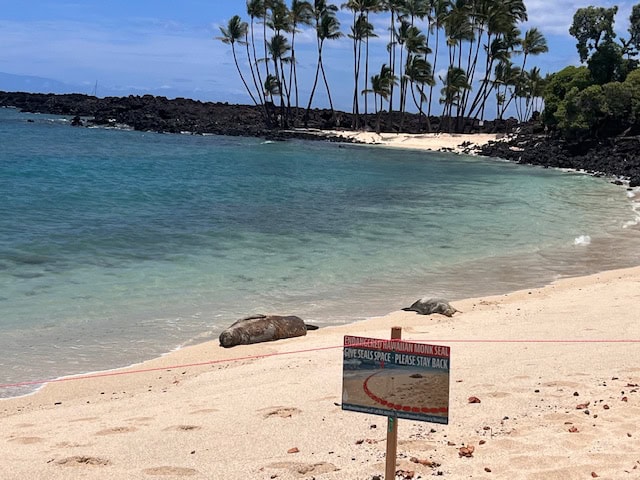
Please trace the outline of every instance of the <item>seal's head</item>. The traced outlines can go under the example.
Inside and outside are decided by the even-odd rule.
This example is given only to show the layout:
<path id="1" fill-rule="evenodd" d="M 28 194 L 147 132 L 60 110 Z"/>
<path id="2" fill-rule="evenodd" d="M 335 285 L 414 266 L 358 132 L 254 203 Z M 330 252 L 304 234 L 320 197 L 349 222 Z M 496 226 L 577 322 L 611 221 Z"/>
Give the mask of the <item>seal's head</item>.
<path id="1" fill-rule="evenodd" d="M 219 341 L 221 346 L 227 348 L 235 346 L 239 344 L 241 339 L 239 333 L 233 329 L 227 329 L 221 333 L 219 337 Z"/>

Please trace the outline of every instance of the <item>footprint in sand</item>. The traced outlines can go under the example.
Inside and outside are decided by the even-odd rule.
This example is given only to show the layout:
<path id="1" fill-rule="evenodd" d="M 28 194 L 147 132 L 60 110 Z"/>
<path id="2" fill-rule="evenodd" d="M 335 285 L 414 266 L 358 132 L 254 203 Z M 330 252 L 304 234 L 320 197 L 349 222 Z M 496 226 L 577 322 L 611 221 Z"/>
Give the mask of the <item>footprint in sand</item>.
<path id="1" fill-rule="evenodd" d="M 177 426 L 173 426 L 165 428 L 164 431 L 182 431 L 184 432 L 201 430 L 202 428 L 201 426 L 191 425 L 175 425 Z"/>
<path id="2" fill-rule="evenodd" d="M 7 442 L 15 443 L 23 445 L 27 445 L 39 443 L 43 441 L 43 439 L 39 437 L 18 437 L 14 438 L 10 438 Z"/>
<path id="3" fill-rule="evenodd" d="M 131 418 L 124 420 L 131 423 L 144 423 L 149 422 L 155 419 L 155 417 L 135 417 Z"/>
<path id="4" fill-rule="evenodd" d="M 192 476 L 198 473 L 196 470 L 190 468 L 186 468 L 166 466 L 156 467 L 143 470 L 144 474 L 152 476 Z"/>
<path id="5" fill-rule="evenodd" d="M 397 443 L 400 445 L 406 450 L 415 451 L 420 451 L 422 452 L 435 450 L 435 441 L 419 440 L 401 440 Z"/>
<path id="6" fill-rule="evenodd" d="M 87 417 L 85 418 L 81 418 L 70 420 L 69 423 L 90 422 L 99 420 L 99 418 L 97 417 Z"/>
<path id="7" fill-rule="evenodd" d="M 71 467 L 86 466 L 105 466 L 110 465 L 111 462 L 107 459 L 97 457 L 85 456 L 72 456 L 60 460 L 54 463 L 59 465 Z"/>
<path id="8" fill-rule="evenodd" d="M 21 423 L 16 425 L 16 428 L 19 428 L 24 429 L 33 427 L 37 426 L 35 424 L 25 423 Z"/>
<path id="9" fill-rule="evenodd" d="M 203 414 L 214 413 L 219 412 L 219 410 L 214 408 L 207 408 L 209 409 L 204 409 L 196 410 L 189 413 L 193 415 L 199 414 Z"/>
<path id="10" fill-rule="evenodd" d="M 259 412 L 264 412 L 262 417 L 266 419 L 273 417 L 290 418 L 303 412 L 297 408 L 293 407 L 267 407 L 269 408 L 259 410 Z"/>
<path id="11" fill-rule="evenodd" d="M 334 472 L 339 470 L 339 468 L 332 464 L 324 462 L 310 464 L 287 462 L 279 462 L 268 465 L 268 468 L 289 470 L 291 472 L 300 476 L 306 476 L 310 474 L 317 475 Z"/>
<path id="12" fill-rule="evenodd" d="M 98 432 L 94 435 L 101 436 L 119 434 L 133 432 L 137 430 L 135 427 L 115 427 L 113 428 L 106 429 Z"/>

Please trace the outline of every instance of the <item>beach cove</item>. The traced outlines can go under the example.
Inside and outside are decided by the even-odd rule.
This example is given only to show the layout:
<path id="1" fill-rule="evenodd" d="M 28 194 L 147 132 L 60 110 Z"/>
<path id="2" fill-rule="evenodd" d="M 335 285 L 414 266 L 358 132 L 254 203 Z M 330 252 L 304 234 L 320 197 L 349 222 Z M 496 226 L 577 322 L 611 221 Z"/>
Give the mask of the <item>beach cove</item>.
<path id="1" fill-rule="evenodd" d="M 387 338 L 392 326 L 402 326 L 404 339 L 449 345 L 452 349 L 451 424 L 445 427 L 401 421 L 399 469 L 429 475 L 440 472 L 447 478 L 548 478 L 552 477 L 583 478 L 593 472 L 604 478 L 617 478 L 625 472 L 633 479 L 638 459 L 632 446 L 638 415 L 638 319 L 636 311 L 640 273 L 637 268 L 555 281 L 559 277 L 581 275 L 638 263 L 634 217 L 630 204 L 626 228 L 600 236 L 596 229 L 572 232 L 556 250 L 544 249 L 529 257 L 507 252 L 486 262 L 479 258 L 434 272 L 426 289 L 424 276 L 403 274 L 395 299 L 377 304 L 383 313 L 423 293 L 450 293 L 454 282 L 460 285 L 453 302 L 462 313 L 450 319 L 436 315 L 427 318 L 403 311 L 362 321 L 357 303 L 352 313 L 343 310 L 339 326 L 327 324 L 303 338 L 224 350 L 215 340 L 186 347 L 142 364 L 84 379 L 55 381 L 33 395 L 0 401 L 5 442 L 0 473 L 11 478 L 76 478 L 81 475 L 103 478 L 302 478 L 369 479 L 383 471 L 385 419 L 339 410 L 343 334 Z M 208 320 L 191 325 L 195 334 L 213 328 Z M 475 445 L 474 457 L 460 457 L 459 448 Z M 242 305 L 223 316 L 229 323 L 240 315 Z M 350 156 L 367 147 L 334 148 Z M 377 290 L 393 296 L 387 277 Z M 353 298 L 370 304 L 373 298 L 359 293 Z M 499 161 L 496 169 L 520 168 Z M 481 399 L 481 404 L 468 404 L 470 395 Z M 575 406 L 589 402 L 588 414 Z M 552 455 L 554 462 L 542 461 L 542 455 Z M 611 186 L 612 190 L 624 195 L 622 188 Z M 491 292 L 517 292 L 490 296 Z M 266 149 L 274 144 L 255 144 Z"/>

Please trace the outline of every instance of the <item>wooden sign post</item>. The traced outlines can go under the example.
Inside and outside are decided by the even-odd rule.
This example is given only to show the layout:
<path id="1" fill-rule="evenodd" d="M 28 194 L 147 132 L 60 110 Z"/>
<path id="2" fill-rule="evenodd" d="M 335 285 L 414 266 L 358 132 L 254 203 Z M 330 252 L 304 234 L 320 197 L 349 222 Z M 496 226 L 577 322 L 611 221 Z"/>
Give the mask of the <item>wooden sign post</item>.
<path id="1" fill-rule="evenodd" d="M 385 480 L 395 480 L 397 450 L 398 424 L 398 418 L 393 416 L 388 417 L 387 434 L 386 459 Z M 393 340 L 401 339 L 401 335 L 402 331 L 401 327 L 392 327 L 391 338 Z"/>
<path id="2" fill-rule="evenodd" d="M 344 336 L 342 409 L 388 417 L 385 480 L 395 480 L 398 430 L 398 419 L 448 424 L 449 404 L 449 371 L 450 347 L 401 340 L 401 327 L 393 327 L 390 340 L 384 340 L 353 336 Z"/>

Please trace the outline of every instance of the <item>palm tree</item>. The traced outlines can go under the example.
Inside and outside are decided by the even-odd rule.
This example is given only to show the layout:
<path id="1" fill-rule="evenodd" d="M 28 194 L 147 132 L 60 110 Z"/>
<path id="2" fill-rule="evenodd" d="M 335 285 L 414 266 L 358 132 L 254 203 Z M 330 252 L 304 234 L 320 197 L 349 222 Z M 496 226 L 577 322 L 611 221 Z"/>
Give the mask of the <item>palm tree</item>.
<path id="1" fill-rule="evenodd" d="M 371 88 L 369 92 L 365 89 L 362 93 L 374 93 L 375 100 L 374 105 L 377 117 L 376 126 L 376 132 L 380 134 L 381 120 L 381 114 L 383 110 L 383 100 L 388 100 L 393 86 L 397 84 L 397 78 L 393 73 L 390 67 L 383 63 L 379 74 L 373 75 L 371 78 Z M 377 106 L 377 102 L 378 96 L 380 99 L 380 107 Z"/>
<path id="2" fill-rule="evenodd" d="M 526 9 L 522 0 L 500 0 L 490 2 L 486 12 L 487 18 L 486 22 L 487 36 L 485 67 L 485 74 L 475 97 L 468 111 L 470 117 L 479 115 L 483 117 L 487 101 L 496 84 L 491 79 L 491 75 L 495 71 L 494 66 L 497 62 L 504 62 L 509 60 L 520 43 L 520 31 L 517 27 L 518 23 L 527 20 Z"/>
<path id="3" fill-rule="evenodd" d="M 521 43 L 521 50 L 518 52 L 523 54 L 523 63 L 521 67 L 524 71 L 527 59 L 529 55 L 537 55 L 548 52 L 548 48 L 546 40 L 542 33 L 535 27 L 528 30 L 527 31 Z"/>
<path id="4" fill-rule="evenodd" d="M 463 68 L 462 60 L 463 56 L 463 42 L 467 42 L 472 43 L 475 39 L 475 33 L 473 27 L 471 4 L 464 0 L 456 0 L 453 6 L 445 20 L 445 29 L 447 44 L 449 48 L 449 61 L 450 63 L 447 78 L 452 71 L 456 72 L 457 79 L 460 71 L 464 72 L 464 78 L 469 79 L 467 70 Z M 460 96 L 455 98 L 456 116 L 456 129 L 460 129 L 460 121 L 464 115 L 465 103 L 467 92 L 471 87 L 460 90 Z M 449 118 L 453 115 L 452 108 L 453 104 L 449 103 Z M 455 70 L 451 69 L 455 66 Z"/>
<path id="5" fill-rule="evenodd" d="M 415 102 L 415 93 L 413 89 L 415 80 L 420 79 L 419 83 L 424 86 L 424 84 L 429 83 L 427 78 L 424 82 L 422 80 L 425 75 L 431 75 L 431 66 L 426 60 L 426 56 L 430 51 L 426 44 L 427 37 L 422 33 L 418 27 L 410 25 L 404 33 L 405 37 L 403 42 L 407 52 L 407 56 L 405 72 L 401 78 L 401 94 L 400 109 L 401 113 L 400 128 L 402 130 L 404 123 L 406 108 L 406 103 L 409 87 Z M 406 73 L 408 68 L 412 68 L 411 74 Z M 428 73 L 424 70 L 428 67 Z M 419 111 L 422 113 L 421 106 Z"/>
<path id="6" fill-rule="evenodd" d="M 281 107 L 281 126 L 286 127 L 288 123 L 287 120 L 288 115 L 285 114 L 285 110 L 284 97 L 289 98 L 290 93 L 284 78 L 284 63 L 288 63 L 291 57 L 285 56 L 291 49 L 287 39 L 281 33 L 276 33 L 267 44 L 267 49 L 274 66 L 275 78 L 280 90 Z"/>
<path id="7" fill-rule="evenodd" d="M 395 35 L 395 40 L 394 45 L 398 45 L 400 50 L 400 56 L 398 70 L 398 76 L 400 80 L 400 92 L 398 109 L 400 112 L 401 117 L 400 122 L 403 123 L 404 111 L 404 104 L 407 80 L 404 76 L 403 72 L 404 62 L 404 54 L 405 44 L 408 38 L 411 25 L 405 16 L 399 16 L 399 24 L 397 29 L 394 33 Z"/>
<path id="8" fill-rule="evenodd" d="M 540 112 L 542 109 L 539 103 L 543 97 L 546 84 L 546 79 L 541 76 L 540 69 L 541 68 L 535 67 L 529 71 L 531 106 L 531 110 L 527 113 L 527 118 L 530 118 L 535 111 Z"/>
<path id="9" fill-rule="evenodd" d="M 239 65 L 235 49 L 235 44 L 237 43 L 243 45 L 247 36 L 248 28 L 248 24 L 242 20 L 237 14 L 228 21 L 227 27 L 220 27 L 220 30 L 223 36 L 217 38 L 224 43 L 231 45 L 234 62 L 242 82 L 249 95 L 256 106 L 259 105 L 255 98 L 244 77 Z"/>
<path id="10" fill-rule="evenodd" d="M 444 28 L 445 23 L 451 6 L 451 0 L 433 0 L 430 18 L 430 33 L 435 30 L 435 45 L 434 52 L 433 71 L 435 72 L 437 68 L 437 62 L 439 50 L 440 29 Z M 428 109 L 427 116 L 431 117 L 431 109 L 433 97 L 433 89 L 435 85 L 435 81 L 434 84 L 430 86 L 428 102 Z"/>
<path id="11" fill-rule="evenodd" d="M 291 59 L 289 77 L 289 85 L 291 86 L 293 81 L 295 93 L 295 98 L 296 116 L 299 108 L 299 94 L 297 72 L 297 63 L 295 53 L 295 41 L 298 25 L 311 25 L 313 16 L 313 7 L 308 1 L 296 0 L 292 0 L 291 6 L 289 12 L 289 22 L 291 26 Z"/>
<path id="12" fill-rule="evenodd" d="M 370 13 L 375 13 L 382 10 L 382 0 L 362 0 L 363 10 L 368 24 L 371 25 L 371 29 L 365 39 L 365 88 L 364 92 L 365 100 L 364 99 L 365 117 L 368 113 L 368 95 L 369 91 L 368 87 L 369 79 L 369 39 L 377 36 L 374 32 L 373 26 L 369 21 L 369 17 Z"/>
<path id="13" fill-rule="evenodd" d="M 520 44 L 520 48 L 514 52 L 523 55 L 523 61 L 520 68 L 521 76 L 519 84 L 521 90 L 518 95 L 520 101 L 516 103 L 518 114 L 520 121 L 526 120 L 530 98 L 527 93 L 530 80 L 527 76 L 529 72 L 525 70 L 527 59 L 529 55 L 537 55 L 548 52 L 548 48 L 546 40 L 542 33 L 536 27 L 527 30 Z M 525 100 L 525 106 L 521 105 Z"/>
<path id="14" fill-rule="evenodd" d="M 497 118 L 501 120 L 510 103 L 511 99 L 515 96 L 515 92 L 521 82 L 521 69 L 513 64 L 510 60 L 500 62 L 496 65 L 494 75 L 495 79 L 497 104 Z M 500 90 L 501 86 L 503 90 Z"/>
<path id="15" fill-rule="evenodd" d="M 424 56 L 420 55 L 410 55 L 407 59 L 407 63 L 405 69 L 405 76 L 410 83 L 412 98 L 416 107 L 419 112 L 421 118 L 424 115 L 423 104 L 427 97 L 424 90 L 424 85 L 435 85 L 431 66 Z M 430 120 L 427 116 L 427 129 L 430 130 Z M 418 91 L 420 102 L 416 98 L 416 89 Z M 401 121 L 401 129 L 403 125 Z"/>
<path id="16" fill-rule="evenodd" d="M 253 73 L 253 68 L 255 65 L 256 75 L 253 75 L 254 83 L 263 104 L 265 103 L 264 93 L 264 89 L 260 87 L 263 83 L 262 76 L 257 61 L 257 57 L 255 44 L 254 25 L 255 18 L 261 18 L 265 8 L 263 0 L 247 0 L 247 13 L 250 17 L 251 45 L 252 45 L 253 59 L 250 63 L 252 68 L 252 75 Z"/>
<path id="17" fill-rule="evenodd" d="M 357 0 L 351 0 L 344 6 L 354 11 L 354 23 L 351 28 L 351 32 L 348 36 L 353 40 L 354 70 L 354 84 L 353 105 L 352 112 L 354 116 L 352 128 L 356 129 L 359 128 L 359 117 L 360 113 L 359 104 L 359 92 L 360 74 L 362 51 L 362 44 L 365 38 L 368 38 L 373 35 L 373 25 L 369 23 L 366 14 L 361 10 L 365 7 Z"/>
<path id="18" fill-rule="evenodd" d="M 403 0 L 382 0 L 384 10 L 390 12 L 389 42 L 387 46 L 387 49 L 389 53 L 389 67 L 391 71 L 391 75 L 395 77 L 396 51 L 397 44 L 396 43 L 396 15 Z M 395 83 L 390 83 L 388 119 L 388 128 L 393 131 L 393 96 Z"/>
<path id="19" fill-rule="evenodd" d="M 451 119 L 454 105 L 458 109 L 464 91 L 471 88 L 465 71 L 461 68 L 454 66 L 450 66 L 445 77 L 440 79 L 444 85 L 441 91 L 441 95 L 440 103 L 444 105 L 442 114 L 443 118 L 448 115 L 449 127 L 449 131 L 451 131 Z"/>
<path id="20" fill-rule="evenodd" d="M 335 122 L 335 113 L 328 83 L 324 69 L 323 60 L 322 56 L 324 44 L 326 40 L 335 40 L 340 38 L 344 35 L 340 31 L 340 23 L 336 16 L 337 7 L 335 5 L 327 4 L 325 0 L 315 0 L 314 5 L 314 22 L 316 33 L 318 56 L 317 64 L 314 82 L 310 96 L 305 117 L 305 125 L 308 120 L 309 115 L 320 73 L 322 73 L 323 80 L 325 85 L 332 115 Z"/>

